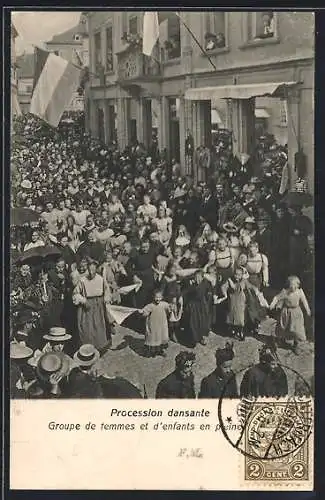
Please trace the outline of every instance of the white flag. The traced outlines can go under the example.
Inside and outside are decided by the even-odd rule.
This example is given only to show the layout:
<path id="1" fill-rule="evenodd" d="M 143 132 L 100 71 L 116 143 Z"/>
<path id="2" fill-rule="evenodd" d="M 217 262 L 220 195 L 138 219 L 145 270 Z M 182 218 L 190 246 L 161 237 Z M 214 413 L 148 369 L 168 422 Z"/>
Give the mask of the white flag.
<path id="1" fill-rule="evenodd" d="M 142 51 L 145 55 L 150 56 L 155 45 L 159 37 L 159 27 L 158 12 L 145 12 L 143 22 L 143 47 Z"/>

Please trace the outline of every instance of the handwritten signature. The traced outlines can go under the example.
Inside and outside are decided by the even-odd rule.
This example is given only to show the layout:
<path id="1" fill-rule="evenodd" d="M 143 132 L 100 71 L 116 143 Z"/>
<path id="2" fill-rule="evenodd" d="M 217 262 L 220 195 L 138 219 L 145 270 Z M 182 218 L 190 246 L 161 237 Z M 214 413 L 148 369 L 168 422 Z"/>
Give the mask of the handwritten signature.
<path id="1" fill-rule="evenodd" d="M 181 448 L 177 456 L 179 457 L 190 458 L 203 458 L 203 453 L 201 449 L 199 448 L 189 448 L 191 449 L 185 448 Z"/>

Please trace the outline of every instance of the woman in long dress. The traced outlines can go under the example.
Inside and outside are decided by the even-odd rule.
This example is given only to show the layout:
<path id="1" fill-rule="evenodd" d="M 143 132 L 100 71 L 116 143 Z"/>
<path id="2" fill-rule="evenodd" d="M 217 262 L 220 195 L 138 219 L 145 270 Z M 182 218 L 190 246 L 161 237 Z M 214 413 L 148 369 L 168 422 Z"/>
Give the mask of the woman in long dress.
<path id="1" fill-rule="evenodd" d="M 184 324 L 185 332 L 189 339 L 189 341 L 192 345 L 196 345 L 198 342 L 204 345 L 207 343 L 206 337 L 208 336 L 210 329 L 210 316 L 209 311 L 210 297 L 212 293 L 212 288 L 210 282 L 204 278 L 202 271 L 197 271 L 194 278 L 185 292 L 184 301 Z"/>
<path id="2" fill-rule="evenodd" d="M 105 302 L 107 298 L 107 289 L 105 281 L 97 272 L 97 262 L 88 258 L 88 274 L 80 279 L 73 292 L 73 303 L 78 306 L 77 316 L 78 328 L 81 344 L 92 344 L 99 350 L 105 348 L 111 341 L 109 330 L 109 326 L 106 315 Z"/>
<path id="3" fill-rule="evenodd" d="M 276 331 L 278 336 L 284 340 L 293 339 L 293 349 L 297 354 L 299 351 L 299 344 L 300 344 L 306 341 L 306 337 L 304 316 L 301 305 L 309 317 L 311 314 L 310 308 L 304 292 L 300 286 L 300 279 L 296 276 L 290 276 L 287 281 L 287 287 L 280 292 L 273 300 L 270 305 L 270 309 L 279 308 L 280 312 Z"/>

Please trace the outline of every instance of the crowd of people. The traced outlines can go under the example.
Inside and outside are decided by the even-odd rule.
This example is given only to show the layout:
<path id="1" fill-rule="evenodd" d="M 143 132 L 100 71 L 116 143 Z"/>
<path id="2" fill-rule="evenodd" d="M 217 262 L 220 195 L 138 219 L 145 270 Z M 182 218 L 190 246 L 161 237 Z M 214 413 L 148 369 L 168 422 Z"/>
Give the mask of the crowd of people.
<path id="1" fill-rule="evenodd" d="M 112 345 L 117 324 L 112 307 L 129 308 L 132 328 L 144 335 L 143 357 L 166 356 L 171 341 L 188 347 L 176 360 L 177 368 L 173 376 L 174 397 L 194 397 L 192 387 L 186 392 L 183 381 L 191 386 L 190 376 L 179 375 L 195 362 L 193 348 L 199 343 L 205 346 L 208 336 L 217 333 L 243 342 L 248 335 L 259 336 L 261 322 L 271 315 L 278 323 L 271 344 L 291 349 L 298 355 L 306 340 L 307 317 L 311 315 L 312 261 L 310 242 L 313 232 L 311 220 L 302 212 L 302 203 L 290 204 L 280 186 L 287 160 L 286 151 L 276 149 L 277 157 L 273 163 L 265 160 L 267 144 L 260 140 L 255 156 L 237 159 L 223 144 L 215 149 L 207 180 L 194 185 L 192 176 L 183 176 L 180 164 L 157 150 L 156 143 L 148 152 L 142 144 L 136 143 L 120 152 L 116 143 L 105 145 L 85 133 L 83 115 L 78 112 L 53 129 L 31 115 L 24 115 L 15 119 L 11 158 L 12 185 L 11 208 L 11 325 L 12 393 L 24 397 L 143 397 L 141 391 L 123 378 L 112 379 L 96 372 L 96 363 Z M 226 379 L 233 352 L 228 346 L 217 351 L 217 373 Z M 199 397 L 216 397 L 215 381 L 204 380 Z M 166 380 L 158 385 L 156 397 L 171 397 Z"/>

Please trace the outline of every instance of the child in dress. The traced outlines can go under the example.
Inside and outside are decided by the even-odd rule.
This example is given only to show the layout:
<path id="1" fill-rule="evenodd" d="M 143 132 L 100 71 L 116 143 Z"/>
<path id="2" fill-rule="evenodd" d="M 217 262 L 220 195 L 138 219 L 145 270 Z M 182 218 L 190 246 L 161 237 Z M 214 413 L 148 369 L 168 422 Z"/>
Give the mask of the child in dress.
<path id="1" fill-rule="evenodd" d="M 234 272 L 234 277 L 227 280 L 221 287 L 222 297 L 215 297 L 215 304 L 220 303 L 228 298 L 228 308 L 227 323 L 231 330 L 232 335 L 242 341 L 245 339 L 244 332 L 247 308 L 247 280 L 245 280 L 245 272 L 243 268 L 237 267 Z"/>
<path id="2" fill-rule="evenodd" d="M 173 342 L 178 342 L 177 337 L 179 333 L 180 329 L 180 322 L 182 317 L 183 311 L 183 298 L 181 292 L 181 288 L 180 279 L 177 275 L 177 268 L 174 262 L 172 260 L 168 263 L 165 274 L 162 280 L 161 284 L 163 295 L 166 300 L 170 305 L 170 314 L 168 319 L 169 323 L 169 329 L 170 337 Z"/>
<path id="3" fill-rule="evenodd" d="M 167 302 L 163 301 L 163 295 L 161 291 L 156 291 L 153 298 L 153 302 L 145 306 L 140 312 L 142 314 L 146 317 L 146 323 L 145 344 L 147 351 L 148 357 L 154 357 L 158 355 L 166 357 L 166 350 L 168 346 L 169 336 L 168 321 L 168 317 L 171 307 Z"/>
<path id="4" fill-rule="evenodd" d="M 287 280 L 287 286 L 279 294 L 275 296 L 270 305 L 271 310 L 275 308 L 281 309 L 277 327 L 277 334 L 286 341 L 288 339 L 293 340 L 293 349 L 296 354 L 299 354 L 301 344 L 306 341 L 305 325 L 303 312 L 301 306 L 302 305 L 307 315 L 310 316 L 311 312 L 309 305 L 303 290 L 302 291 L 300 280 L 297 276 L 289 276 Z"/>

